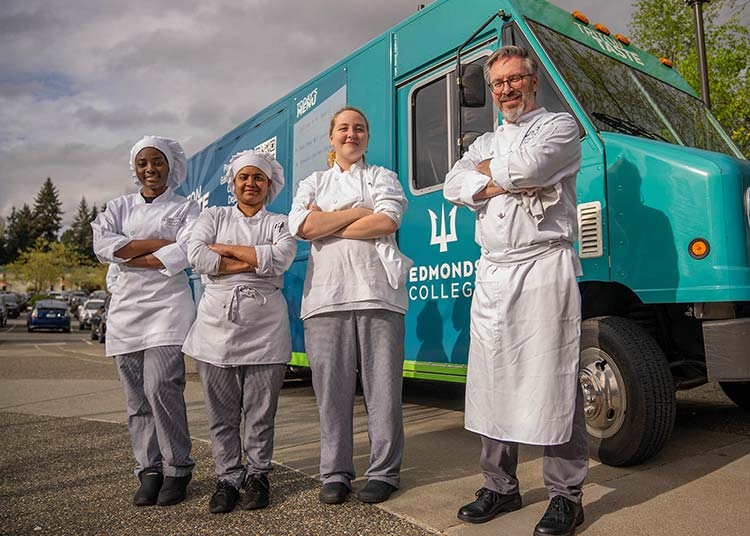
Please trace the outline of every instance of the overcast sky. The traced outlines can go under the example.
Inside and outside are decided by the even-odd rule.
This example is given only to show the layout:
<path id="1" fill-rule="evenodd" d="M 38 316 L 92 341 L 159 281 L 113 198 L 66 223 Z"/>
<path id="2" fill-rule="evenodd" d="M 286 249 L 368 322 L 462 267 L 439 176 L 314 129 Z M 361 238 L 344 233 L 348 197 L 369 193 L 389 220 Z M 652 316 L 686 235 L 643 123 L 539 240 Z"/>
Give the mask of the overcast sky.
<path id="1" fill-rule="evenodd" d="M 413 13 L 419 2 L 410 0 L 307 0 L 65 0 L 0 0 L 0 217 L 7 218 L 13 205 L 31 204 L 46 177 L 51 177 L 63 199 L 64 222 L 69 225 L 82 195 L 97 204 L 136 188 L 128 175 L 129 148 L 144 134 L 157 134 L 179 140 L 189 156 L 298 85 Z M 615 31 L 626 33 L 632 1 L 552 0 L 566 10 L 577 9 Z"/>

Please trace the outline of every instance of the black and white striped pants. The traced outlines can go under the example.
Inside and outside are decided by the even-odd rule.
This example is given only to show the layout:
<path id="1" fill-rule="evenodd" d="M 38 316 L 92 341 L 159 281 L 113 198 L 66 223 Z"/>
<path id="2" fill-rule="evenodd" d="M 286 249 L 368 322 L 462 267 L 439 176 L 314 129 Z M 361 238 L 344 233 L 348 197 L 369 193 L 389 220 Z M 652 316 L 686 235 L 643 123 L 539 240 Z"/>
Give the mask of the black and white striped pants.
<path id="1" fill-rule="evenodd" d="M 185 371 L 181 346 L 161 346 L 114 357 L 127 400 L 128 425 L 133 452 L 137 463 L 135 475 L 148 468 L 160 469 L 166 476 L 184 476 L 191 473 L 195 463 L 190 457 L 191 445 L 184 397 Z"/>

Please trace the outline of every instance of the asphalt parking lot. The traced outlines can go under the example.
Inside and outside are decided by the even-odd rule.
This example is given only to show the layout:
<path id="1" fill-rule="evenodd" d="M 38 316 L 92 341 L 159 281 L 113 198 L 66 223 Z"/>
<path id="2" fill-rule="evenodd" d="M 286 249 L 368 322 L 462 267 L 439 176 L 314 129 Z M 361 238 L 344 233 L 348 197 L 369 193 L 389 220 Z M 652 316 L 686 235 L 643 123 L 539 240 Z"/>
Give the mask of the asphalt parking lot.
<path id="1" fill-rule="evenodd" d="M 89 339 L 89 332 L 27 334 L 22 320 L 13 320 L 0 334 L 0 534 L 343 534 L 528 535 L 548 503 L 541 477 L 541 449 L 522 449 L 518 471 L 524 508 L 482 525 L 468 525 L 456 520 L 455 512 L 483 482 L 477 470 L 479 441 L 462 427 L 463 385 L 407 380 L 404 389 L 406 444 L 401 490 L 380 507 L 361 504 L 355 498 L 340 506 L 325 506 L 317 502 L 318 422 L 312 388 L 307 380 L 288 380 L 282 390 L 277 421 L 271 508 L 260 512 L 237 512 L 224 516 L 210 516 L 206 507 L 214 482 L 201 389 L 190 362 L 186 398 L 197 466 L 188 501 L 175 507 L 137 509 L 129 504 L 135 484 L 132 474 L 123 397 L 112 361 L 103 355 L 103 345 Z M 586 520 L 578 535 L 746 535 L 749 516 L 746 490 L 750 477 L 750 415 L 736 408 L 711 384 L 680 394 L 676 430 L 664 450 L 651 461 L 633 468 L 611 468 L 592 461 L 584 497 Z M 358 473 L 364 472 L 367 459 L 366 415 L 360 399 L 355 412 L 355 463 Z"/>

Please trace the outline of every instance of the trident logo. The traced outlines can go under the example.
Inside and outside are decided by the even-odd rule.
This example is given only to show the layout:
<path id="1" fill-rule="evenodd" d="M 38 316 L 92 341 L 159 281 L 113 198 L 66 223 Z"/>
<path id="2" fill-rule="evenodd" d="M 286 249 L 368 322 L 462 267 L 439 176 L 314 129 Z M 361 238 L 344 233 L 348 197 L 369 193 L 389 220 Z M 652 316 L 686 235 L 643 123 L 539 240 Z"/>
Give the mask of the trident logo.
<path id="1" fill-rule="evenodd" d="M 428 211 L 431 221 L 431 236 L 430 245 L 439 244 L 441 253 L 446 252 L 448 243 L 457 241 L 455 217 L 458 206 L 453 206 L 448 216 L 450 232 L 446 234 L 445 209 L 441 203 L 440 234 L 437 234 L 437 227 L 438 217 L 432 210 L 428 209 Z"/>

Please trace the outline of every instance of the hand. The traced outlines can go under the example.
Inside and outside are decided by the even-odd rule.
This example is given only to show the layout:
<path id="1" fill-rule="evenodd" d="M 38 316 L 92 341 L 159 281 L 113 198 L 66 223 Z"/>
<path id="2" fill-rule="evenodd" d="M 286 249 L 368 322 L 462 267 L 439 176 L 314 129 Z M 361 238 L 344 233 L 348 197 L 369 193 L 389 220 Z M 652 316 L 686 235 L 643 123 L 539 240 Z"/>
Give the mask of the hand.
<path id="1" fill-rule="evenodd" d="M 322 212 L 322 210 L 319 206 L 314 203 L 312 203 L 306 208 L 312 212 Z"/>
<path id="2" fill-rule="evenodd" d="M 490 177 L 492 177 L 490 166 L 491 159 L 487 159 L 482 161 L 476 166 L 476 171 Z"/>
<path id="3" fill-rule="evenodd" d="M 231 250 L 231 246 L 224 244 L 209 244 L 208 246 L 210 250 L 222 256 L 227 257 L 231 257 L 232 255 Z"/>

